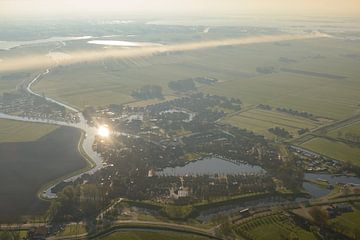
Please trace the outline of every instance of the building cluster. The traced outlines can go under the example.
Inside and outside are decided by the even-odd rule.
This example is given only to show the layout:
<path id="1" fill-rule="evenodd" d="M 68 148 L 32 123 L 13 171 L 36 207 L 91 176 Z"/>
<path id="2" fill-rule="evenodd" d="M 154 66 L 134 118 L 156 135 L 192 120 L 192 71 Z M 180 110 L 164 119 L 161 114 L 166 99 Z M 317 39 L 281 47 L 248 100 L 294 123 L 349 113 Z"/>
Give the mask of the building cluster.
<path id="1" fill-rule="evenodd" d="M 343 163 L 341 161 L 333 159 L 323 156 L 319 154 L 303 148 L 296 146 L 290 146 L 290 150 L 298 156 L 297 165 L 303 167 L 306 171 L 311 172 L 316 172 L 331 171 L 336 172 L 337 169 L 341 168 Z"/>
<path id="2" fill-rule="evenodd" d="M 326 208 L 327 214 L 329 217 L 330 218 L 336 218 L 336 217 L 341 215 L 345 213 L 352 212 L 353 212 L 353 209 L 351 205 L 349 204 L 336 204 L 338 205 L 333 205 Z"/>
<path id="3" fill-rule="evenodd" d="M 14 115 L 30 119 L 59 121 L 63 122 L 72 123 L 76 123 L 80 121 L 78 114 L 74 112 L 69 111 L 64 107 L 52 102 L 48 101 L 45 97 L 37 96 L 19 90 L 15 92 L 9 93 L 4 93 L 0 98 L 0 112 L 5 113 L 10 115 Z"/>

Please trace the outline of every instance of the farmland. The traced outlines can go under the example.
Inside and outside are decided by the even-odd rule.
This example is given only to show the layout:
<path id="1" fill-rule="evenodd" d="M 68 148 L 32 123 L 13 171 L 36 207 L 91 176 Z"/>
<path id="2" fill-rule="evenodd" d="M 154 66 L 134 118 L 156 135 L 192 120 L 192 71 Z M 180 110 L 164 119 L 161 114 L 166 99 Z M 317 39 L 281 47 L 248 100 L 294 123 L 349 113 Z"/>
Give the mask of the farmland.
<path id="1" fill-rule="evenodd" d="M 320 117 L 331 119 L 341 119 L 358 111 L 360 83 L 356 80 L 360 73 L 357 67 L 358 59 L 347 57 L 349 53 L 358 52 L 360 48 L 356 42 L 342 45 L 341 40 L 327 39 L 317 39 L 315 40 L 290 41 L 285 45 L 278 45 L 269 43 L 223 48 L 218 48 L 173 54 L 139 58 L 119 59 L 110 59 L 93 63 L 84 63 L 56 68 L 35 86 L 35 90 L 82 108 L 86 105 L 103 105 L 113 103 L 129 103 L 135 100 L 130 95 L 131 91 L 145 84 L 156 84 L 162 87 L 165 95 L 174 94 L 168 88 L 168 83 L 175 80 L 206 76 L 218 78 L 220 82 L 214 85 L 198 85 L 199 90 L 214 94 L 240 98 L 246 106 L 261 104 L 269 104 L 275 107 L 285 107 L 310 112 Z M 256 68 L 270 66 L 275 70 L 267 74 L 259 73 Z M 326 50 L 341 45 L 330 52 Z"/>
<path id="2" fill-rule="evenodd" d="M 24 142 L 4 143 L 0 144 L 0 175 L 2 178 L 0 185 L 1 196 L 0 197 L 0 206 L 1 210 L 0 215 L 1 220 L 13 220 L 25 215 L 36 215 L 43 214 L 49 203 L 37 199 L 37 193 L 41 187 L 45 183 L 79 169 L 85 167 L 86 163 L 78 151 L 77 147 L 80 136 L 80 131 L 62 127 L 35 141 L 29 142 Z"/>
<path id="3" fill-rule="evenodd" d="M 328 127 L 328 126 L 321 130 L 317 130 L 312 134 L 308 134 L 301 138 L 295 139 L 294 144 L 299 145 L 310 150 L 329 157 L 340 160 L 348 162 L 359 166 L 360 152 L 359 140 L 360 132 L 360 124 L 356 115 L 354 118 L 350 118 L 346 120 L 336 123 Z"/>
<path id="4" fill-rule="evenodd" d="M 359 166 L 360 164 L 360 148 L 355 146 L 350 146 L 344 143 L 323 138 L 315 138 L 308 141 L 301 145 L 301 146 L 313 151 L 338 160 L 347 161 Z"/>
<path id="5" fill-rule="evenodd" d="M 327 135 L 333 138 L 337 138 L 341 137 L 347 133 L 351 133 L 360 135 L 360 122 L 358 122 L 344 127 L 338 128 L 327 133 Z"/>
<path id="6" fill-rule="evenodd" d="M 290 115 L 277 112 L 258 109 L 251 109 L 223 119 L 223 122 L 231 124 L 240 128 L 247 129 L 256 133 L 261 134 L 269 138 L 273 138 L 275 136 L 269 132 L 268 129 L 277 126 L 285 129 L 290 132 L 294 136 L 298 135 L 297 131 L 306 128 L 310 129 L 314 128 L 321 123 L 304 118 L 296 117 Z"/>
<path id="7" fill-rule="evenodd" d="M 258 219 L 254 219 L 243 224 L 238 227 L 236 231 L 242 236 L 246 237 L 248 239 L 258 240 L 267 239 L 279 240 L 284 239 L 301 239 L 308 240 L 317 239 L 315 235 L 309 231 L 305 230 L 298 226 L 290 219 L 286 216 L 279 214 L 263 217 Z"/>
<path id="8" fill-rule="evenodd" d="M 53 131 L 58 127 L 51 125 L 31 123 L 6 120 L 0 120 L 0 143 L 7 142 L 28 142 L 35 141 Z"/>

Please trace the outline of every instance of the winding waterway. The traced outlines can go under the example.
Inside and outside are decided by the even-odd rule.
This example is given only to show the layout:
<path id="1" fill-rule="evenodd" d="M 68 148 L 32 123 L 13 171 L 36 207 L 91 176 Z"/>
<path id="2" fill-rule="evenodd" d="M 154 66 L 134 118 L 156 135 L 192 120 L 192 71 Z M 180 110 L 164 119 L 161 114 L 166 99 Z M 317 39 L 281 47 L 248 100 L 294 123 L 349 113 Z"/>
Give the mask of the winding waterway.
<path id="1" fill-rule="evenodd" d="M 41 197 L 46 198 L 56 198 L 56 194 L 52 193 L 52 188 L 57 185 L 61 180 L 66 182 L 73 181 L 79 178 L 85 174 L 93 174 L 104 166 L 101 158 L 99 154 L 93 150 L 92 145 L 95 140 L 97 129 L 88 125 L 87 122 L 81 112 L 75 108 L 67 104 L 51 98 L 47 97 L 46 96 L 46 100 L 57 104 L 64 107 L 69 110 L 77 113 L 79 117 L 80 121 L 77 123 L 71 123 L 65 122 L 46 119 L 39 119 L 16 116 L 0 113 L 0 119 L 4 119 L 29 122 L 40 123 L 52 124 L 61 126 L 72 127 L 80 129 L 85 132 L 85 136 L 82 142 L 82 148 L 85 154 L 93 161 L 94 165 L 91 169 L 83 172 L 55 182 L 49 186 L 41 193 Z M 42 97 L 40 94 L 36 93 L 31 89 L 32 85 L 36 83 L 40 78 L 40 77 L 44 76 L 50 72 L 50 69 L 46 69 L 46 71 L 36 76 L 33 80 L 29 82 L 26 89 L 31 94 Z"/>

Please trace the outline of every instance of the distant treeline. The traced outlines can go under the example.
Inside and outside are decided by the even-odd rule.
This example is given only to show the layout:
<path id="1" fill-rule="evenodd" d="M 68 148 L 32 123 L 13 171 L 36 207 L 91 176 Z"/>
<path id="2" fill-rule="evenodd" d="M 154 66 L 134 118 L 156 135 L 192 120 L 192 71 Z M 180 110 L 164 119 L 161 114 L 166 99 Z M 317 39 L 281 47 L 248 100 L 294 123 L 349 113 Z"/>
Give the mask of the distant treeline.
<path id="1" fill-rule="evenodd" d="M 146 100 L 147 99 L 152 99 L 157 98 L 162 99 L 163 97 L 162 90 L 161 86 L 155 85 L 145 85 L 140 88 L 133 91 L 131 95 L 135 98 L 140 99 Z"/>
<path id="2" fill-rule="evenodd" d="M 272 110 L 272 107 L 270 105 L 260 104 L 256 106 L 258 107 L 257 108 L 263 109 L 266 110 Z"/>
<path id="3" fill-rule="evenodd" d="M 185 79 L 180 80 L 172 81 L 168 83 L 169 88 L 173 90 L 173 91 L 184 92 L 189 91 L 193 91 L 197 90 L 196 85 L 196 83 L 201 84 L 212 85 L 218 82 L 218 79 L 214 78 L 206 77 L 197 77 L 193 78 Z"/>
<path id="4" fill-rule="evenodd" d="M 339 138 L 342 138 L 346 140 L 347 142 L 352 143 L 360 143 L 360 134 L 355 133 L 351 132 L 346 132 L 344 133 L 340 131 L 336 133 Z"/>
<path id="5" fill-rule="evenodd" d="M 301 112 L 297 110 L 282 108 L 277 108 L 276 109 L 278 112 L 282 112 L 296 116 L 298 116 L 306 118 L 313 120 L 316 120 L 316 116 L 311 113 L 305 112 L 306 111 Z"/>
<path id="6" fill-rule="evenodd" d="M 266 66 L 268 67 L 257 67 L 256 70 L 258 73 L 265 74 L 270 74 L 275 72 L 275 68 L 271 66 Z"/>
<path id="7" fill-rule="evenodd" d="M 183 79 L 185 80 L 170 81 L 168 85 L 171 90 L 182 92 L 196 90 L 196 86 L 194 80 L 192 79 Z"/>
<path id="8" fill-rule="evenodd" d="M 278 107 L 277 109 L 276 107 L 276 111 L 292 115 L 301 117 L 310 119 L 316 121 L 317 121 L 316 116 L 313 114 L 308 112 L 295 110 L 290 108 L 291 109 L 283 108 Z M 273 107 L 269 105 L 265 104 L 259 104 L 258 103 L 257 108 L 265 110 L 269 110 L 269 111 L 273 109 Z"/>
<path id="9" fill-rule="evenodd" d="M 198 78 L 193 78 L 193 80 L 201 84 L 212 85 L 218 82 L 218 79 L 214 78 L 206 77 L 196 77 Z"/>

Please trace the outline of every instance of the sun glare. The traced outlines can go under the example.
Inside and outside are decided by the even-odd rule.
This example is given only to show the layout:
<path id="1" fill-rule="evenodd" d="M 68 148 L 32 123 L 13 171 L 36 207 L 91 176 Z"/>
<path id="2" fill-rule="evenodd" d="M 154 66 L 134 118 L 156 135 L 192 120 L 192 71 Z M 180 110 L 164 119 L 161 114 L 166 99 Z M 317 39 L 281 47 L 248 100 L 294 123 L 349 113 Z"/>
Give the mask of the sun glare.
<path id="1" fill-rule="evenodd" d="M 98 135 L 101 137 L 105 138 L 110 136 L 110 131 L 107 125 L 103 125 L 99 127 L 98 130 Z"/>

